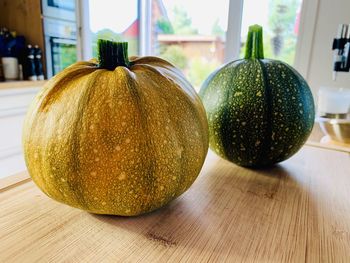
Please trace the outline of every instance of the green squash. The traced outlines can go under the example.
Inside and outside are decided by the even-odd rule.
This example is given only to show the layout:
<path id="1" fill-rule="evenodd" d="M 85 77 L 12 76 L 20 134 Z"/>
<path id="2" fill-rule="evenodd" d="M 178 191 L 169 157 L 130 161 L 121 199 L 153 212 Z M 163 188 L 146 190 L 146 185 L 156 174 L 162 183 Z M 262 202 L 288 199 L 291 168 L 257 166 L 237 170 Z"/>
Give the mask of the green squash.
<path id="1" fill-rule="evenodd" d="M 244 166 L 254 167 L 271 165 L 289 158 L 298 151 L 305 142 L 312 131 L 315 115 L 313 98 L 309 86 L 300 74 L 290 66 L 280 61 L 268 59 L 264 59 L 263 50 L 262 27 L 256 25 L 249 27 L 245 58 L 228 63 L 211 74 L 204 83 L 200 91 L 200 95 L 206 110 L 209 124 L 210 144 L 211 149 L 222 157 L 239 165 Z"/>

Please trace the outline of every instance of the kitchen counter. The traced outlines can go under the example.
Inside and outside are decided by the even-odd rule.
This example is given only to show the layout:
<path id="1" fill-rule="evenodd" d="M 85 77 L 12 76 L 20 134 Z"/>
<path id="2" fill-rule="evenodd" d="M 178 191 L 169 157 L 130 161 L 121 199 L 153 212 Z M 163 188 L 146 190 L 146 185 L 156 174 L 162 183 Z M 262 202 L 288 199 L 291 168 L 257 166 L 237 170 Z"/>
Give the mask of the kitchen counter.
<path id="1" fill-rule="evenodd" d="M 225 262 L 347 262 L 350 257 L 350 157 L 349 153 L 306 146 L 290 159 L 272 168 L 259 170 L 241 168 L 226 161 L 209 152 L 206 162 L 198 179 L 188 191 L 163 209 L 141 216 L 132 218 L 113 216 L 95 215 L 63 205 L 48 198 L 28 179 L 0 190 L 0 205 L 1 209 L 0 224 L 0 262 L 7 262 L 163 262 L 211 262 L 216 261 Z"/>
<path id="2" fill-rule="evenodd" d="M 28 88 L 37 87 L 41 87 L 48 81 L 46 80 L 42 80 L 40 81 L 12 81 L 0 82 L 0 90 L 6 89 L 19 88 Z"/>

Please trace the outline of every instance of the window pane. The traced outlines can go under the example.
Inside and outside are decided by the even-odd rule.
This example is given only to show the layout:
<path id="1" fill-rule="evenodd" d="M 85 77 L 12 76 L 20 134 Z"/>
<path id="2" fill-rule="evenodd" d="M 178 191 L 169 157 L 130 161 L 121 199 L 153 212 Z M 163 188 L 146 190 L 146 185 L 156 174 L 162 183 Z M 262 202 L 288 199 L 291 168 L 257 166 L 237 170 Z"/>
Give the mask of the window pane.
<path id="1" fill-rule="evenodd" d="M 93 57 L 97 57 L 97 39 L 100 38 L 118 41 L 129 41 L 129 54 L 130 56 L 139 54 L 138 46 L 139 40 L 139 27 L 138 4 L 138 0 L 130 0 L 126 1 L 122 0 L 89 0 L 89 12 L 92 43 Z"/>
<path id="2" fill-rule="evenodd" d="M 281 60 L 289 64 L 293 65 L 294 62 L 296 45 L 298 34 L 300 13 L 302 0 L 244 0 L 242 23 L 241 39 L 242 47 L 240 51 L 240 56 L 243 57 L 244 51 L 243 45 L 245 44 L 249 25 L 257 24 L 262 25 L 264 30 L 264 56 L 267 58 L 271 58 Z"/>
<path id="3" fill-rule="evenodd" d="M 201 84 L 210 73 L 223 63 L 224 55 L 225 38 L 227 29 L 228 11 L 229 0 L 204 1 L 200 2 L 192 0 L 164 0 L 162 1 L 152 0 L 152 44 L 151 48 L 153 54 L 161 57 L 171 62 L 181 69 L 197 90 L 199 90 Z"/>

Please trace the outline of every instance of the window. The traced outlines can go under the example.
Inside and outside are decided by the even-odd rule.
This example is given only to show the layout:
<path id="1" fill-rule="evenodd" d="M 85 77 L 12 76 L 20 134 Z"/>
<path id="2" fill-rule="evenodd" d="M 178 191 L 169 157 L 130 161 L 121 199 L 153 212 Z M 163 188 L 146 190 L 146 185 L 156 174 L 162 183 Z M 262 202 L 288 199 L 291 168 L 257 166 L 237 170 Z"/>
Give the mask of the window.
<path id="1" fill-rule="evenodd" d="M 93 57 L 97 57 L 97 39 L 100 38 L 118 41 L 129 41 L 129 55 L 135 55 L 139 54 L 139 37 L 140 33 L 139 30 L 140 26 L 139 15 L 139 0 L 130 0 L 126 1 L 120 0 L 89 0 L 89 9 L 90 27 Z"/>
<path id="2" fill-rule="evenodd" d="M 223 63 L 225 56 L 229 58 L 237 57 L 239 48 L 239 58 L 243 57 L 245 43 L 249 26 L 253 24 L 261 24 L 264 29 L 264 43 L 265 57 L 284 61 L 293 65 L 295 57 L 299 26 L 299 22 L 302 0 L 228 0 L 204 1 L 200 2 L 192 0 L 134 0 L 130 1 L 116 0 L 80 0 L 89 2 L 89 16 L 93 57 L 97 55 L 97 38 L 104 38 L 129 42 L 129 55 L 156 55 L 168 60 L 181 69 L 197 91 L 208 75 Z M 237 18 L 237 24 L 228 26 L 228 18 Z M 229 33 L 230 39 L 226 39 L 228 27 Z M 230 48 L 225 45 L 230 42 Z M 233 48 L 232 41 L 235 43 Z"/>
<path id="3" fill-rule="evenodd" d="M 293 65 L 295 57 L 296 46 L 299 28 L 299 23 L 302 0 L 244 0 L 242 19 L 241 40 L 241 44 L 240 57 L 243 57 L 244 51 L 243 47 L 246 40 L 249 25 L 256 24 L 262 25 L 264 30 L 264 54 L 266 58 L 278 59 L 288 63 L 288 64 Z"/>
<path id="4" fill-rule="evenodd" d="M 159 56 L 171 62 L 182 70 L 187 78 L 198 91 L 202 83 L 211 72 L 225 62 L 238 58 L 242 58 L 244 54 L 244 48 L 249 25 L 260 24 L 264 29 L 264 49 L 266 58 L 278 59 L 294 65 L 299 28 L 302 0 L 220 0 L 203 2 L 183 0 L 134 0 L 130 1 L 116 0 L 80 0 L 89 2 L 90 27 L 93 58 L 97 56 L 96 43 L 98 38 L 106 38 L 129 42 L 129 55 L 152 55 Z"/>
<path id="5" fill-rule="evenodd" d="M 161 57 L 171 62 L 182 70 L 195 88 L 199 90 L 201 84 L 210 73 L 224 62 L 225 41 L 227 26 L 229 0 L 206 1 L 202 2 L 187 0 L 152 0 L 151 37 L 151 54 Z"/>

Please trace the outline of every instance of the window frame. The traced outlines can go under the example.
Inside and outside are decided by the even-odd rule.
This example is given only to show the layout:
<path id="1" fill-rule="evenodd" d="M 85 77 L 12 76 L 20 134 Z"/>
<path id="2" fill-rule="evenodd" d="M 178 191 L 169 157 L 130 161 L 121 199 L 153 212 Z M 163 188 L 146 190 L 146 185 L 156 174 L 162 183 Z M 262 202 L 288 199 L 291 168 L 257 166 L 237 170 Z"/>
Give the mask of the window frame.
<path id="1" fill-rule="evenodd" d="M 301 9 L 301 13 L 299 27 L 299 34 L 297 40 L 294 64 L 293 66 L 307 79 L 314 35 L 314 31 L 316 24 L 319 0 L 303 0 Z M 241 30 L 244 0 L 229 0 L 228 17 L 228 23 L 226 35 L 226 41 L 224 53 L 224 62 L 226 63 L 239 58 Z M 81 54 L 78 54 L 78 57 L 84 60 L 89 60 L 92 56 L 91 41 L 89 21 L 89 0 L 76 0 L 79 11 L 77 11 L 77 23 L 79 35 L 78 42 L 81 49 Z M 139 46 L 140 56 L 146 56 L 151 55 L 151 16 L 152 18 L 151 9 L 152 0 L 138 0 L 138 10 L 140 25 Z"/>

